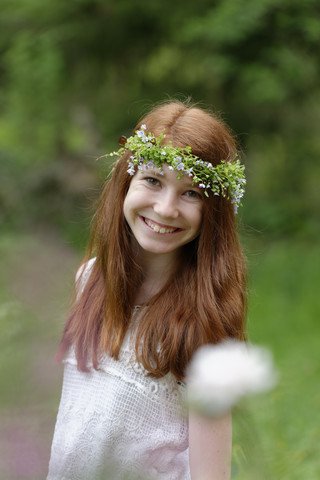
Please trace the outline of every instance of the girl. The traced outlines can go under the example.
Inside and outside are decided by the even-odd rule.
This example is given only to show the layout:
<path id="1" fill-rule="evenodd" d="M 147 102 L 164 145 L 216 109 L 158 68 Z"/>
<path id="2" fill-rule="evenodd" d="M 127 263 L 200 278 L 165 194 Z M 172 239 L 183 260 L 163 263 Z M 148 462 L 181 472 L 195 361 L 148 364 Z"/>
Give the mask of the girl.
<path id="1" fill-rule="evenodd" d="M 122 147 L 116 154 L 120 156 L 102 193 L 94 220 L 94 226 L 88 251 L 76 280 L 76 299 L 64 331 L 58 354 L 65 365 L 63 389 L 53 442 L 49 469 L 48 480 L 139 478 L 166 480 L 224 480 L 230 478 L 231 432 L 231 414 L 210 422 L 185 409 L 186 386 L 184 382 L 185 370 L 195 350 L 203 344 L 216 343 L 227 337 L 243 339 L 246 291 L 244 262 L 236 231 L 235 212 L 243 193 L 244 169 L 236 158 L 235 142 L 226 126 L 214 116 L 195 106 L 174 101 L 155 107 L 136 127 L 128 140 L 122 137 Z"/>

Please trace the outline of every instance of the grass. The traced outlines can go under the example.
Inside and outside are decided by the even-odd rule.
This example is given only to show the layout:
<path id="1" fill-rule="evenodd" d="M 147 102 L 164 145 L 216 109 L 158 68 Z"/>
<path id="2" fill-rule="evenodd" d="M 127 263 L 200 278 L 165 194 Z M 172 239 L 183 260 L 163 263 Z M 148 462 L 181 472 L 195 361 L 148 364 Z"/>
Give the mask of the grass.
<path id="1" fill-rule="evenodd" d="M 249 246 L 250 298 L 248 325 L 249 337 L 253 343 L 266 346 L 271 349 L 279 375 L 279 383 L 271 393 L 252 398 L 238 406 L 234 416 L 233 480 L 317 480 L 319 476 L 320 460 L 317 454 L 320 424 L 319 360 L 320 303 L 319 296 L 320 246 L 291 240 L 273 242 L 263 247 Z M 60 392 L 61 368 L 52 362 L 63 323 L 62 319 L 78 258 L 69 246 L 49 232 L 41 232 L 32 236 L 24 234 L 3 234 L 0 241 L 0 255 L 3 260 L 0 265 L 0 420 L 1 424 L 0 445 L 0 480 L 39 480 L 45 478 L 51 440 Z"/>
<path id="2" fill-rule="evenodd" d="M 61 332 L 63 313 L 66 307 L 75 267 L 78 261 L 77 256 L 66 244 L 50 232 L 42 232 L 31 235 L 23 234 L 2 233 L 0 240 L 0 255 L 2 260 L 0 266 L 0 423 L 0 480 L 40 480 L 46 477 L 51 442 L 60 393 L 61 375 L 61 366 L 55 365 L 53 359 Z"/>
<path id="3" fill-rule="evenodd" d="M 247 463 L 242 460 L 243 465 L 252 470 L 252 478 L 274 480 L 299 480 L 303 478 L 314 480 L 319 478 L 320 460 L 317 452 L 320 426 L 319 357 L 320 310 L 319 291 L 320 253 L 319 245 L 281 241 L 270 244 L 254 254 L 249 255 L 250 286 L 251 290 L 248 325 L 249 337 L 253 343 L 267 346 L 271 349 L 279 375 L 279 382 L 275 390 L 266 395 L 252 399 L 246 404 L 247 414 L 250 413 L 251 420 L 243 428 L 243 419 L 237 420 L 237 411 L 235 415 L 235 429 L 238 436 L 237 442 L 242 441 L 246 448 L 244 453 Z M 247 472 L 241 472 L 241 468 L 236 469 L 235 479 L 249 479 Z M 255 451 L 255 459 L 250 453 L 250 449 Z M 251 435 L 251 443 L 246 441 Z M 249 435 L 250 423 L 252 428 Z M 236 448 L 240 448 L 236 442 Z"/>

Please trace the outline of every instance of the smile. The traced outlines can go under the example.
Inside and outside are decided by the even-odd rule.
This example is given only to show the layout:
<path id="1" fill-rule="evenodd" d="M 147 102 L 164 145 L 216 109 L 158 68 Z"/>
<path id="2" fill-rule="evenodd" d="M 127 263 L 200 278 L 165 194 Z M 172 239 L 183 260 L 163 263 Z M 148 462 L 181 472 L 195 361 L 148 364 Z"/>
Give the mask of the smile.
<path id="1" fill-rule="evenodd" d="M 143 217 L 142 217 L 145 224 L 147 224 L 154 232 L 162 234 L 167 234 L 182 230 L 180 228 L 170 227 L 166 227 L 162 225 L 160 225 L 154 222 L 147 218 Z"/>

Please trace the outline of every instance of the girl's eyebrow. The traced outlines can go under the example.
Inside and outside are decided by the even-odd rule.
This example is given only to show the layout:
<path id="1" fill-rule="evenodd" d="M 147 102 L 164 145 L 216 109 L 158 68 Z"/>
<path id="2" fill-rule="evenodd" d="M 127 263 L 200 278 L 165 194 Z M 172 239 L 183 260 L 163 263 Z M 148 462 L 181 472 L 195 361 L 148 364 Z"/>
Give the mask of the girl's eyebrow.
<path id="1" fill-rule="evenodd" d="M 166 179 L 168 174 L 159 168 L 160 169 L 146 168 L 138 171 L 142 175 L 147 175 L 149 174 L 158 177 Z M 189 188 L 193 188 L 199 190 L 201 190 L 196 183 L 193 182 L 191 178 L 190 178 L 186 175 L 184 175 L 183 183 L 184 187 Z"/>
<path id="2" fill-rule="evenodd" d="M 166 176 L 165 173 L 160 174 L 161 170 L 160 169 L 156 170 L 155 169 L 143 168 L 140 170 L 137 171 L 142 175 L 149 175 L 165 177 Z"/>
<path id="3" fill-rule="evenodd" d="M 200 190 L 200 188 L 199 188 L 197 183 L 193 182 L 192 179 L 187 176 L 185 176 L 184 182 L 184 186 L 187 187 L 188 187 Z"/>

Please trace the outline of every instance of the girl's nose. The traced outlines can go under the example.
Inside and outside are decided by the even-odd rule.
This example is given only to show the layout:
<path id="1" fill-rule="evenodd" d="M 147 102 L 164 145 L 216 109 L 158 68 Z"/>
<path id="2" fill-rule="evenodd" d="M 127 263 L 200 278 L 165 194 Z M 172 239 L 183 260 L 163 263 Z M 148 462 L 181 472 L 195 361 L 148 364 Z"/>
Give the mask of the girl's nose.
<path id="1" fill-rule="evenodd" d="M 166 191 L 162 193 L 159 197 L 155 203 L 153 207 L 155 213 L 164 218 L 177 218 L 179 214 L 178 205 L 178 200 L 173 192 Z"/>

